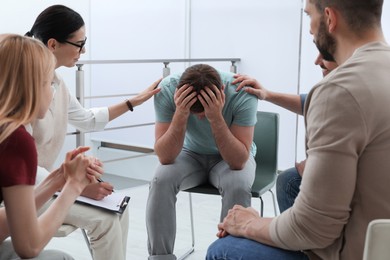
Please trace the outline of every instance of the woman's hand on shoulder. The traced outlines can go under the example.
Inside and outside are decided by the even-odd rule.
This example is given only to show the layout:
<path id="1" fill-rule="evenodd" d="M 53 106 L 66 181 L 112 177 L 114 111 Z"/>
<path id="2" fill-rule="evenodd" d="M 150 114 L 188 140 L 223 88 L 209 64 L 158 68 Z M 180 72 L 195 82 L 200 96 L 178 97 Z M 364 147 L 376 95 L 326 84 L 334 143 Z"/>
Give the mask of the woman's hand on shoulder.
<path id="1" fill-rule="evenodd" d="M 133 107 L 140 105 L 151 98 L 153 96 L 159 92 L 160 92 L 161 88 L 157 88 L 162 79 L 163 78 L 160 78 L 136 96 L 130 99 L 129 99 Z"/>

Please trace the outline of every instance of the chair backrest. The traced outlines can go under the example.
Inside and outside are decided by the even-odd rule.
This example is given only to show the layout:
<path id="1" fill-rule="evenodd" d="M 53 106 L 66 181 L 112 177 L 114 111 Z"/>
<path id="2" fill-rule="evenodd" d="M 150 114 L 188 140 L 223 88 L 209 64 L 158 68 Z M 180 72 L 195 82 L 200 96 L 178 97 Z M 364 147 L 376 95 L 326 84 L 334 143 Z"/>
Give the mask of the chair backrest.
<path id="1" fill-rule="evenodd" d="M 254 142 L 257 147 L 257 151 L 255 159 L 257 164 L 255 181 L 252 187 L 252 196 L 260 196 L 267 191 L 272 188 L 276 181 L 277 173 L 279 128 L 279 114 L 270 112 L 257 111 L 257 121 L 254 132 Z"/>
<path id="2" fill-rule="evenodd" d="M 364 250 L 363 260 L 382 260 L 389 259 L 390 253 L 390 219 L 377 219 L 370 222 L 367 229 L 366 237 L 365 241 Z"/>

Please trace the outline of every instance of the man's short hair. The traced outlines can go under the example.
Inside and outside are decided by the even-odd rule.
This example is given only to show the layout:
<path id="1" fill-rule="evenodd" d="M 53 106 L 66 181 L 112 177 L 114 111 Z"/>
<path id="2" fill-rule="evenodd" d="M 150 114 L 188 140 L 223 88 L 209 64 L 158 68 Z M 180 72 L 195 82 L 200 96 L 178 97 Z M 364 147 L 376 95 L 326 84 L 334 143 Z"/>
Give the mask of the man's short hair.
<path id="1" fill-rule="evenodd" d="M 179 83 L 177 87 L 179 90 L 183 85 L 187 84 L 193 87 L 195 92 L 199 94 L 201 90 L 207 87 L 211 88 L 214 84 L 218 89 L 222 89 L 222 81 L 220 76 L 217 70 L 209 65 L 205 64 L 198 64 L 187 68 L 182 75 L 180 79 Z M 191 106 L 190 111 L 194 113 L 200 113 L 204 111 L 203 104 L 198 100 Z"/>
<path id="2" fill-rule="evenodd" d="M 338 10 L 344 18 L 348 25 L 355 34 L 359 35 L 359 32 L 363 32 L 369 29 L 376 28 L 381 26 L 381 18 L 382 14 L 383 0 L 308 0 L 315 5 L 318 11 L 322 14 L 326 7 L 332 7 Z"/>

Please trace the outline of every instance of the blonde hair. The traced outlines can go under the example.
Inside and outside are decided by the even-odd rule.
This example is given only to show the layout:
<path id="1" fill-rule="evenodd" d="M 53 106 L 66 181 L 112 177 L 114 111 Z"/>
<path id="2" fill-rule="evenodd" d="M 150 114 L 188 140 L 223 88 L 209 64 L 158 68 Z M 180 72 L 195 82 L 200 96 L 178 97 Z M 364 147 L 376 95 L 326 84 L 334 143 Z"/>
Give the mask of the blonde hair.
<path id="1" fill-rule="evenodd" d="M 45 82 L 53 72 L 55 67 L 55 57 L 42 43 L 37 40 L 23 36 L 10 34 L 3 38 L 0 42 L 0 137 L 0 143 L 4 141 L 8 136 L 20 126 L 28 123 L 37 118 L 40 107 L 41 100 Z"/>

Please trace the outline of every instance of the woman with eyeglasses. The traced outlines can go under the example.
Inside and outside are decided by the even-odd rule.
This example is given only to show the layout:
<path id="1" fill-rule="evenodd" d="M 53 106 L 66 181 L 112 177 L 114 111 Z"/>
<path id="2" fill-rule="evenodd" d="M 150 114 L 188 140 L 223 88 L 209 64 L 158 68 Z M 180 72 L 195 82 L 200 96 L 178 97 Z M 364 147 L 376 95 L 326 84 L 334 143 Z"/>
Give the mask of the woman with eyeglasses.
<path id="1" fill-rule="evenodd" d="M 55 93 L 48 112 L 44 118 L 33 123 L 33 135 L 37 144 L 39 165 L 50 171 L 64 143 L 68 123 L 81 130 L 102 130 L 108 122 L 125 113 L 144 102 L 160 91 L 158 86 L 160 79 L 136 96 L 112 106 L 87 109 L 83 108 L 74 95 L 71 94 L 61 77 L 55 72 L 54 83 Z M 26 35 L 38 39 L 44 43 L 57 59 L 56 68 L 63 67 L 73 67 L 79 59 L 81 54 L 85 53 L 86 33 L 85 23 L 79 13 L 63 5 L 53 5 L 41 12 L 30 30 Z M 86 230 L 91 243 L 93 254 L 95 260 L 105 260 L 109 259 L 122 260 L 126 259 L 126 252 L 129 216 L 127 210 L 121 215 L 116 214 L 85 205 L 75 204 L 70 210 L 65 220 L 66 223 L 82 228 Z M 86 187 L 82 195 L 99 200 L 110 194 L 114 187 L 109 183 L 96 181 Z M 99 173 L 103 173 L 102 163 L 98 160 L 90 166 Z"/>

